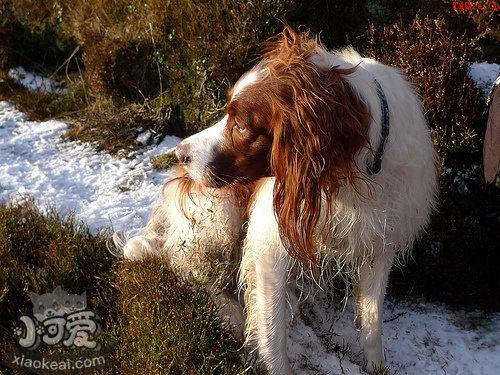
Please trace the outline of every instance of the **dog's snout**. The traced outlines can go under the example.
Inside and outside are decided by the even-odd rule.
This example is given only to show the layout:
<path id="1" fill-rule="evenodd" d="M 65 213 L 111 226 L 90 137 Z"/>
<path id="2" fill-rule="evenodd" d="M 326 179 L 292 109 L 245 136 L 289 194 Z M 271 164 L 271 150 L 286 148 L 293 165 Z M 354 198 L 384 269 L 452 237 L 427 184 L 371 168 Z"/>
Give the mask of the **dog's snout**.
<path id="1" fill-rule="evenodd" d="M 177 158 L 181 164 L 187 164 L 191 161 L 189 144 L 186 142 L 182 142 L 176 147 L 175 152 L 175 154 Z"/>

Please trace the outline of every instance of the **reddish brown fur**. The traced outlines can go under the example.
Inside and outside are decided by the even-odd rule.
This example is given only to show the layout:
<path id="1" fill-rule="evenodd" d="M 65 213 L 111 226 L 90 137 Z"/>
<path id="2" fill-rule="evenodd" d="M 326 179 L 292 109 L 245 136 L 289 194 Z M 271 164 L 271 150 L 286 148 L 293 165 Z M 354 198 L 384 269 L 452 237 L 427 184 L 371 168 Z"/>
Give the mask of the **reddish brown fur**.
<path id="1" fill-rule="evenodd" d="M 313 237 L 322 207 L 322 193 L 326 199 L 326 206 L 329 211 L 340 187 L 346 184 L 354 184 L 354 180 L 361 175 L 355 165 L 355 158 L 362 147 L 369 146 L 368 132 L 370 116 L 367 106 L 353 91 L 346 81 L 345 76 L 354 72 L 356 68 L 344 69 L 335 66 L 324 72 L 308 60 L 317 50 L 319 44 L 306 33 L 297 34 L 287 26 L 277 41 L 268 43 L 261 66 L 265 71 L 258 81 L 248 86 L 231 101 L 227 110 L 228 116 L 224 146 L 217 151 L 209 169 L 215 186 L 223 186 L 236 182 L 248 183 L 265 176 L 275 176 L 274 206 L 282 239 L 290 254 L 300 259 L 316 263 L 316 254 Z"/>
<path id="2" fill-rule="evenodd" d="M 254 181 L 264 176 L 270 176 L 270 153 L 272 145 L 271 108 L 263 95 L 259 95 L 262 88 L 259 84 L 259 89 L 251 88 L 247 89 L 243 95 L 232 101 L 227 107 L 228 119 L 226 129 L 224 147 L 215 155 L 214 159 L 210 164 L 210 170 L 214 172 L 212 178 L 214 186 L 221 186 L 232 182 L 246 183 Z M 240 125 L 246 129 L 242 132 L 237 130 Z"/>
<path id="3" fill-rule="evenodd" d="M 276 179 L 274 198 L 274 205 L 278 220 L 280 233 L 289 252 L 297 258 L 317 263 L 313 235 L 321 212 L 323 191 L 329 211 L 340 187 L 348 183 L 353 184 L 359 172 L 355 166 L 355 158 L 359 151 L 369 143 L 368 134 L 370 115 L 367 107 L 346 82 L 344 76 L 353 72 L 356 68 L 344 70 L 334 67 L 327 71 L 321 71 L 307 59 L 315 52 L 318 44 L 305 33 L 299 35 L 287 27 L 280 38 L 265 55 L 271 75 L 279 87 L 280 94 L 275 97 L 274 105 L 279 108 L 273 121 L 274 139 L 271 155 L 271 170 Z"/>

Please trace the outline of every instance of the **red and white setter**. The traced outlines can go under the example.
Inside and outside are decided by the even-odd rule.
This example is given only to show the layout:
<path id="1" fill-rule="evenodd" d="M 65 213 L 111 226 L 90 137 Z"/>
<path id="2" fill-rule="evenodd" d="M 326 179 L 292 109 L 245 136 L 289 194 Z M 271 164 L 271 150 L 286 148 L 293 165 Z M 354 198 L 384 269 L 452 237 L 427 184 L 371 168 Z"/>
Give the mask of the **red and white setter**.
<path id="1" fill-rule="evenodd" d="M 381 366 L 384 360 L 381 339 L 381 319 L 388 274 L 395 258 L 407 252 L 428 221 L 434 205 L 437 182 L 437 158 L 419 99 L 400 71 L 371 59 L 360 57 L 353 49 L 330 52 L 306 33 L 298 34 L 287 27 L 276 41 L 270 44 L 261 61 L 239 79 L 228 95 L 227 113 L 219 123 L 180 142 L 175 151 L 182 167 L 181 177 L 166 184 L 146 229 L 142 235 L 132 238 L 124 245 L 124 256 L 137 259 L 147 253 L 162 254 L 182 270 L 196 276 L 202 275 L 203 261 L 230 264 L 238 268 L 238 285 L 244 292 L 246 339 L 258 348 L 259 355 L 271 374 L 291 374 L 292 370 L 286 353 L 287 289 L 297 268 L 320 269 L 331 259 L 350 276 L 356 291 L 357 319 L 361 327 L 361 341 L 368 371 Z M 238 309 L 225 306 L 228 318 L 234 325 L 238 319 Z"/>

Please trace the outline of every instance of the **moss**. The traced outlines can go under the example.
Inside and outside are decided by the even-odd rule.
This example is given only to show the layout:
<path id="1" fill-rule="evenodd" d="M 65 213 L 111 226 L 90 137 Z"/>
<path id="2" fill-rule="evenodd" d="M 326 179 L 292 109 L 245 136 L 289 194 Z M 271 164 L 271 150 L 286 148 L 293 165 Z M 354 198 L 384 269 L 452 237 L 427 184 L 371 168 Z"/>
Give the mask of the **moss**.
<path id="1" fill-rule="evenodd" d="M 162 170 L 168 169 L 177 163 L 177 159 L 176 159 L 175 155 L 169 154 L 163 154 L 158 156 L 157 156 L 153 159 L 152 163 L 154 168 L 160 170 L 164 169 Z"/>

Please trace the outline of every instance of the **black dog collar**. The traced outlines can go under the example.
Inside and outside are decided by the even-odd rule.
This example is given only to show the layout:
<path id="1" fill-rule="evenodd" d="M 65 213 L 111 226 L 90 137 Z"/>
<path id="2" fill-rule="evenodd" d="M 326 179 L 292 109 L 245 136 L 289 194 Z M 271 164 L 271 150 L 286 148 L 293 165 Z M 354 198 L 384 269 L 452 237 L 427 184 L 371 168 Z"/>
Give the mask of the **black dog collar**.
<path id="1" fill-rule="evenodd" d="M 381 160 L 384 150 L 385 144 L 387 140 L 389 133 L 389 129 L 390 121 L 388 104 L 383 90 L 381 86 L 378 81 L 375 79 L 374 80 L 377 89 L 377 93 L 379 97 L 381 106 L 381 139 L 377 149 L 374 154 L 374 158 L 372 163 L 367 165 L 367 170 L 369 175 L 373 175 L 378 173 L 381 169 Z"/>

